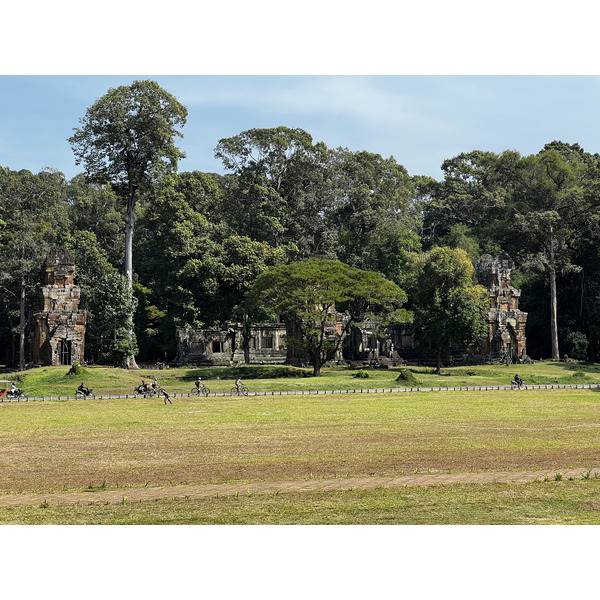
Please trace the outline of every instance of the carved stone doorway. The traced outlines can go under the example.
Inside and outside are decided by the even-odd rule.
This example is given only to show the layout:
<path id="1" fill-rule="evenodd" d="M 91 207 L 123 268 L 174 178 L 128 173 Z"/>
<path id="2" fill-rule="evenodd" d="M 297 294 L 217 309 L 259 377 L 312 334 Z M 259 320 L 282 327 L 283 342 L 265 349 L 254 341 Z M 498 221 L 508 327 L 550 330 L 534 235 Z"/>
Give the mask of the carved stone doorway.
<path id="1" fill-rule="evenodd" d="M 71 340 L 60 340 L 58 347 L 60 364 L 64 366 L 70 366 L 72 358 L 72 344 Z"/>

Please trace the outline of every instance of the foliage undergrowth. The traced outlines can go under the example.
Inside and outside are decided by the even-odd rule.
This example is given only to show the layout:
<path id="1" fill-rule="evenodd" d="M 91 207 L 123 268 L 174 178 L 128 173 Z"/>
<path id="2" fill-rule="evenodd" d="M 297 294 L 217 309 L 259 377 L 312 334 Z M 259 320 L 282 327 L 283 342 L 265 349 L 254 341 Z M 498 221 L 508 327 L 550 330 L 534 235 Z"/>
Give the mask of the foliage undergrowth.
<path id="1" fill-rule="evenodd" d="M 416 387 L 420 384 L 419 380 L 415 377 L 414 373 L 409 369 L 401 368 L 399 374 L 396 381 L 403 383 L 412 387 Z"/>
<path id="2" fill-rule="evenodd" d="M 77 379 L 84 378 L 88 375 L 88 371 L 77 362 L 74 362 L 69 370 L 66 374 L 66 377 L 73 377 Z"/>
<path id="3" fill-rule="evenodd" d="M 364 379 L 368 379 L 369 377 L 369 372 L 368 372 L 365 370 L 361 369 L 357 371 L 354 376 L 355 378 Z"/>
<path id="4" fill-rule="evenodd" d="M 284 365 L 243 365 L 232 367 L 203 367 L 189 370 L 190 374 L 195 377 L 200 376 L 204 379 L 236 379 L 241 376 L 244 379 L 259 379 L 309 377 L 313 375 L 311 370 Z"/>

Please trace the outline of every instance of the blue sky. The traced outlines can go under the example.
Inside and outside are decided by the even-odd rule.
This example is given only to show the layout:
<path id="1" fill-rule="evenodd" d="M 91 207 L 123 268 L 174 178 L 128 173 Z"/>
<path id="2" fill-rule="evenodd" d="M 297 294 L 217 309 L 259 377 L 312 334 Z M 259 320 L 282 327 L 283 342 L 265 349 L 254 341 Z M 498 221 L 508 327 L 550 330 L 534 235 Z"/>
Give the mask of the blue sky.
<path id="1" fill-rule="evenodd" d="M 302 128 L 329 147 L 346 147 L 353 151 L 366 150 L 395 158 L 412 175 L 427 175 L 440 179 L 442 161 L 460 153 L 478 149 L 499 152 L 510 149 L 526 154 L 536 153 L 547 143 L 556 140 L 579 144 L 588 152 L 600 152 L 600 76 L 471 76 L 465 75 L 375 76 L 217 75 L 213 76 L 91 75 L 2 75 L 0 79 L 0 165 L 16 170 L 24 168 L 36 172 L 46 167 L 60 169 L 69 179 L 80 172 L 67 139 L 89 106 L 112 87 L 129 84 L 136 79 L 152 78 L 189 108 L 188 120 L 179 144 L 187 156 L 180 164 L 180 169 L 223 173 L 221 164 L 214 156 L 214 149 L 219 140 L 250 128 L 267 128 L 281 125 Z"/>
<path id="2" fill-rule="evenodd" d="M 213 157 L 217 141 L 251 128 L 300 127 L 328 146 L 375 152 L 395 159 L 412 174 L 442 178 L 442 161 L 472 150 L 536 152 L 553 140 L 580 144 L 587 152 L 600 152 L 600 70 L 597 65 L 597 24 L 593 0 L 573 0 L 568 5 L 558 0 L 504 0 L 501 5 L 474 0 L 370 1 L 367 5 L 338 0 L 311 0 L 289 5 L 276 0 L 231 0 L 227 3 L 143 0 L 105 0 L 100 8 L 71 0 L 59 0 L 50 4 L 35 0 L 29 3 L 9 3 L 4 9 L 0 52 L 5 60 L 0 67 L 0 166 L 37 172 L 47 166 L 61 170 L 69 179 L 80 171 L 67 140 L 89 106 L 111 88 L 147 78 L 155 80 L 188 107 L 189 116 L 180 145 L 187 155 L 179 169 L 222 173 L 222 164 Z"/>

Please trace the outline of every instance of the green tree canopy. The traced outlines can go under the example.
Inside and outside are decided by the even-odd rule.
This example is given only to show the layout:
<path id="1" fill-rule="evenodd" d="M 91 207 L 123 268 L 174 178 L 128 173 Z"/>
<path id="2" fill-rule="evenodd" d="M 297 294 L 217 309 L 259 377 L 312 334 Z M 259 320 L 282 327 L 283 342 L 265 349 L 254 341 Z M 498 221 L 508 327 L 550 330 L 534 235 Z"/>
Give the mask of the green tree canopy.
<path id="1" fill-rule="evenodd" d="M 395 311 L 397 318 L 407 320 L 408 316 L 401 308 L 406 299 L 406 294 L 395 284 L 375 273 L 356 269 L 337 261 L 312 259 L 271 268 L 258 276 L 250 289 L 246 301 L 248 311 L 270 310 L 288 324 L 288 331 L 293 333 L 291 339 L 288 332 L 288 342 L 303 350 L 311 360 L 315 377 L 320 374 L 321 365 L 335 357 L 345 336 L 353 324 L 357 324 L 376 310 L 379 316 Z M 339 321 L 338 314 L 344 315 L 343 321 Z"/>
<path id="2" fill-rule="evenodd" d="M 277 247 L 290 246 L 302 258 L 317 254 L 326 254 L 331 248 L 331 240 L 327 234 L 324 218 L 327 185 L 328 151 L 323 143 L 314 144 L 311 136 L 305 130 L 281 127 L 266 129 L 252 129 L 219 141 L 214 153 L 235 176 L 229 179 L 227 208 L 229 221 L 234 227 L 236 233 Z"/>
<path id="3" fill-rule="evenodd" d="M 547 283 L 549 301 L 538 301 L 538 306 L 544 306 L 550 317 L 550 349 L 553 360 L 560 358 L 559 342 L 557 277 L 581 268 L 574 261 L 577 248 L 584 243 L 599 207 L 599 156 L 586 153 L 577 143 L 572 145 L 561 142 L 551 142 L 536 155 L 522 156 L 516 151 L 506 151 L 498 155 L 490 152 L 474 152 L 463 154 L 444 162 L 445 180 L 433 190 L 434 200 L 425 207 L 425 221 L 428 229 L 437 228 L 437 243 L 457 244 L 471 251 L 479 246 L 483 252 L 496 253 L 500 247 L 511 254 L 526 271 L 544 273 Z"/>
<path id="4" fill-rule="evenodd" d="M 525 266 L 545 274 L 549 285 L 550 303 L 550 335 L 552 359 L 560 359 L 558 328 L 557 275 L 578 268 L 572 261 L 572 252 L 580 232 L 592 209 L 599 204 L 597 196 L 591 193 L 587 180 L 591 171 L 590 167 L 596 160 L 587 154 L 577 145 L 570 146 L 559 142 L 552 142 L 536 155 L 522 157 L 512 152 L 505 152 L 499 157 L 496 171 L 500 182 L 507 191 L 506 207 L 514 233 L 519 236 L 520 255 Z"/>
<path id="5" fill-rule="evenodd" d="M 449 356 L 452 342 L 464 347 L 471 346 L 483 340 L 487 331 L 486 316 L 489 305 L 489 296 L 485 288 L 475 283 L 474 267 L 464 250 L 444 247 L 435 247 L 422 257 L 414 295 L 414 321 L 416 338 L 422 348 L 431 348 L 437 355 L 437 371 L 439 375 L 442 359 Z"/>
<path id="6" fill-rule="evenodd" d="M 80 174 L 70 181 L 66 191 L 66 195 L 72 232 L 76 235 L 82 235 L 88 232 L 93 233 L 98 245 L 103 249 L 112 265 L 122 265 L 124 260 L 124 233 L 123 226 L 125 208 L 112 186 L 87 182 L 84 175 Z M 82 266 L 78 260 L 78 267 Z"/>
<path id="7" fill-rule="evenodd" d="M 385 159 L 380 155 L 368 152 L 352 152 L 339 148 L 331 157 L 332 194 L 335 199 L 329 213 L 329 221 L 337 236 L 337 258 L 354 267 L 378 272 L 400 285 L 405 272 L 409 254 L 419 250 L 420 245 L 417 233 L 418 223 L 417 216 L 410 205 L 415 192 L 412 181 L 405 168 L 397 163 L 393 157 Z"/>
<path id="8" fill-rule="evenodd" d="M 6 224 L 0 231 L 0 281 L 10 293 L 4 297 L 11 304 L 17 301 L 19 318 L 19 368 L 24 370 L 26 361 L 25 350 L 25 334 L 27 322 L 27 298 L 39 284 L 39 276 L 41 265 L 52 245 L 64 242 L 68 235 L 69 227 L 67 208 L 64 198 L 66 183 L 63 173 L 53 170 L 45 170 L 36 175 L 26 170 L 16 172 L 6 168 L 0 168 L 0 215 Z"/>
<path id="9" fill-rule="evenodd" d="M 199 328 L 206 325 L 214 326 L 232 318 L 235 306 L 240 303 L 254 278 L 268 267 L 284 262 L 288 259 L 284 250 L 233 232 L 226 222 L 216 219 L 210 208 L 211 204 L 210 195 L 216 194 L 215 204 L 218 205 L 221 199 L 219 187 L 199 185 L 200 179 L 183 175 L 167 179 L 157 188 L 151 207 L 140 211 L 139 222 L 142 226 L 136 238 L 136 255 L 142 258 L 137 269 L 141 283 L 153 292 L 152 303 L 169 313 L 170 336 L 174 339 L 174 327 L 188 327 Z"/>
<path id="10" fill-rule="evenodd" d="M 76 164 L 84 163 L 86 176 L 101 183 L 112 182 L 115 188 L 126 198 L 127 208 L 125 215 L 125 274 L 130 290 L 133 283 L 133 254 L 132 245 L 135 217 L 135 209 L 140 193 L 166 173 L 177 169 L 178 160 L 186 155 L 175 145 L 175 137 L 183 137 L 178 128 L 186 124 L 187 109 L 174 97 L 153 81 L 146 80 L 113 89 L 94 103 L 80 120 L 81 125 L 69 139 L 76 157 Z M 125 362 L 130 369 L 136 366 L 135 357 L 129 356 Z M 129 328 L 133 337 L 133 322 Z"/>

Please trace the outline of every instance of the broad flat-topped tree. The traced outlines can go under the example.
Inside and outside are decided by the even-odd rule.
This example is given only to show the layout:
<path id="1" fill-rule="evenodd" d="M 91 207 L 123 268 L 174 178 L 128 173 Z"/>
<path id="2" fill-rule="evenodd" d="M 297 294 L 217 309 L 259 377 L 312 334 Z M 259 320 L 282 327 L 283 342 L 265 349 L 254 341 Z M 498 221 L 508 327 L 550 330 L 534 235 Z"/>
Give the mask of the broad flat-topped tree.
<path id="1" fill-rule="evenodd" d="M 176 171 L 179 159 L 186 156 L 175 144 L 175 137 L 182 135 L 178 128 L 186 124 L 187 109 L 174 97 L 153 81 L 146 80 L 113 89 L 94 103 L 80 120 L 81 125 L 69 139 L 76 157 L 76 164 L 83 163 L 86 175 L 90 180 L 103 183 L 110 182 L 128 202 L 125 218 L 125 275 L 131 290 L 133 276 L 132 245 L 135 218 L 135 210 L 140 194 L 167 172 Z M 132 369 L 137 367 L 133 352 L 125 359 L 125 366 Z M 129 330 L 132 348 L 134 347 L 133 328 L 133 317 L 131 317 Z"/>
<path id="2" fill-rule="evenodd" d="M 410 315 L 400 307 L 406 302 L 406 294 L 396 285 L 376 273 L 356 269 L 337 261 L 312 258 L 307 260 L 271 268 L 259 275 L 253 284 L 246 299 L 247 311 L 267 310 L 279 315 L 284 322 L 291 324 L 296 335 L 288 341 L 305 351 L 312 363 L 314 376 L 318 376 L 323 364 L 335 357 L 345 336 L 353 324 L 359 324 L 362 319 L 375 313 L 381 321 L 392 314 L 398 319 L 406 321 Z M 347 314 L 343 326 L 338 329 L 334 327 L 336 310 Z"/>

